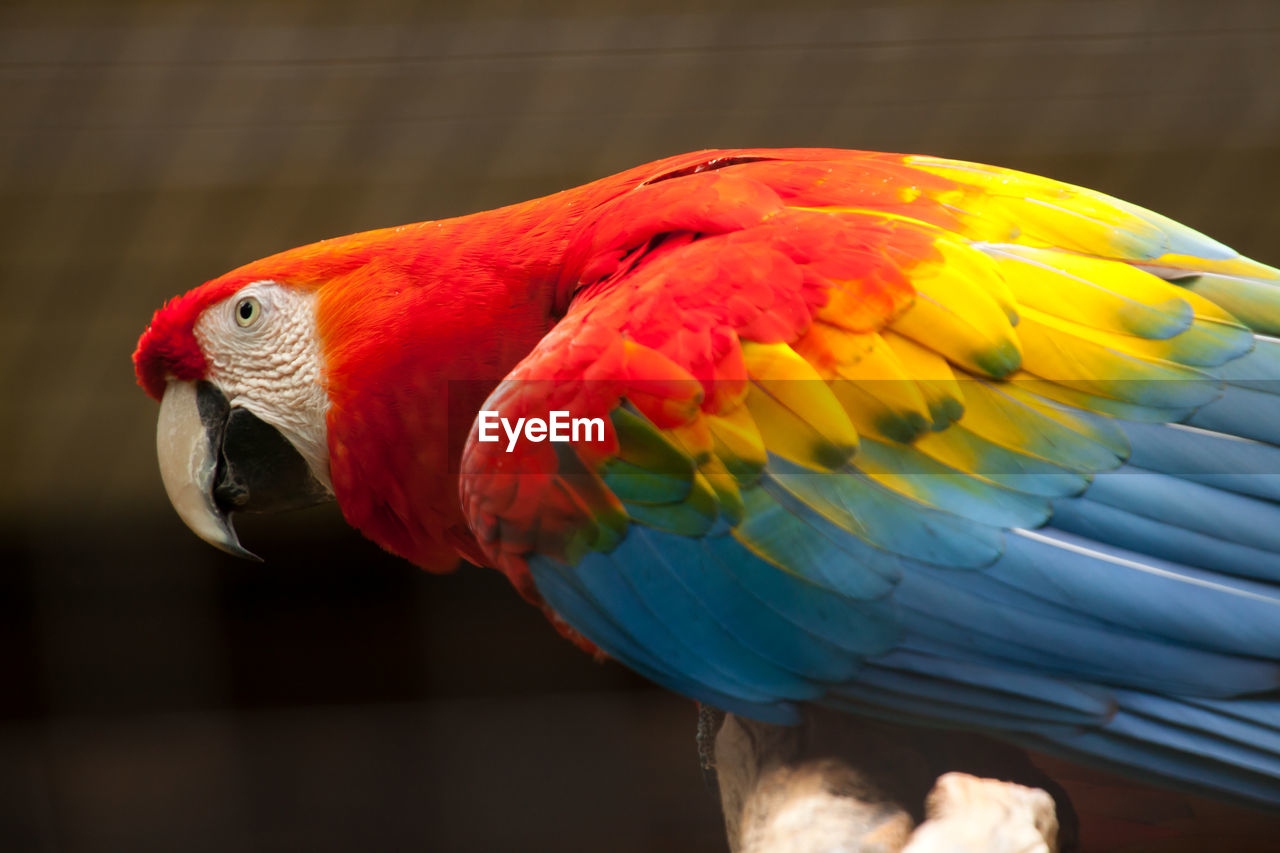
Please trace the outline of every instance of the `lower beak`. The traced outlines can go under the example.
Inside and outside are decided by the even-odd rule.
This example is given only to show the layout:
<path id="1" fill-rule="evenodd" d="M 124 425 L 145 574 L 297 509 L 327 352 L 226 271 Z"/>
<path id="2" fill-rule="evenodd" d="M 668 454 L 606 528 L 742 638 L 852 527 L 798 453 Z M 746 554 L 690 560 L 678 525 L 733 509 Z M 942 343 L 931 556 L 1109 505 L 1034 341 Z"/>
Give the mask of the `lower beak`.
<path id="1" fill-rule="evenodd" d="M 157 428 L 157 450 L 162 479 L 170 501 L 186 525 L 203 540 L 231 554 L 256 560 L 260 559 L 241 545 L 230 520 L 232 511 L 271 511 L 302 507 L 331 498 L 324 486 L 313 476 L 305 460 L 279 432 L 246 409 L 230 406 L 224 394 L 210 382 L 173 381 L 169 383 L 162 398 Z"/>

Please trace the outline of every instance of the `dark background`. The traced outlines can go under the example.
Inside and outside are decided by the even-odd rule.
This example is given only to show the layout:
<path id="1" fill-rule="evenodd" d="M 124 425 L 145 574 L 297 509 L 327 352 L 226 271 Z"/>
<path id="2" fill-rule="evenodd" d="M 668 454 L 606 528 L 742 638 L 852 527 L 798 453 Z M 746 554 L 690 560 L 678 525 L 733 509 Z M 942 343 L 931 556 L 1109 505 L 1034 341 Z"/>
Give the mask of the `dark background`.
<path id="1" fill-rule="evenodd" d="M 160 301 L 259 255 L 337 234 L 467 212 L 543 194 L 686 149 L 742 145 L 827 145 L 930 153 L 1000 163 L 1088 185 L 1165 212 L 1265 261 L 1280 263 L 1280 4 L 1270 0 L 1097 0 L 1093 2 L 677 2 L 670 0 L 427 3 L 318 0 L 124 0 L 98 3 L 35 2 L 0 8 L 0 850 L 723 850 L 718 816 L 695 767 L 693 709 L 613 665 L 597 666 L 561 640 L 490 571 L 430 577 L 364 543 L 332 509 L 240 522 L 242 538 L 267 564 L 238 563 L 196 540 L 166 504 L 153 453 L 155 406 L 133 384 L 129 353 Z"/>

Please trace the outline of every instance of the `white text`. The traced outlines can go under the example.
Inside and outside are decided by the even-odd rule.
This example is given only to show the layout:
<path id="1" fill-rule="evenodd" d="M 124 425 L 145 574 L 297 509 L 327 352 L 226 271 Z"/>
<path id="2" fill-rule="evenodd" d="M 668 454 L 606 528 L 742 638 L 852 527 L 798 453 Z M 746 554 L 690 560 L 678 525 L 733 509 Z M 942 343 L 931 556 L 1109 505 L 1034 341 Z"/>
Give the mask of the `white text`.
<path id="1" fill-rule="evenodd" d="M 478 419 L 478 441 L 483 442 L 498 442 L 501 438 L 499 427 L 507 438 L 506 452 L 513 452 L 522 434 L 526 440 L 537 443 L 545 441 L 558 442 L 603 442 L 605 433 L 603 418 L 571 418 L 569 411 L 557 410 L 549 412 L 549 421 L 541 418 L 517 418 L 514 423 L 493 410 L 481 410 Z"/>

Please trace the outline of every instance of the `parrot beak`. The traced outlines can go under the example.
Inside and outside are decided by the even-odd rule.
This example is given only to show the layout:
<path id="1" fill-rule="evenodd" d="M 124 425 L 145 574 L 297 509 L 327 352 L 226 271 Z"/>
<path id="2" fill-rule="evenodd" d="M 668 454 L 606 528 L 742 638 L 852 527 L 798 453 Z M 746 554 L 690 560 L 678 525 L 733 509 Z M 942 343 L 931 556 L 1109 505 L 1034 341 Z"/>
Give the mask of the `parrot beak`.
<path id="1" fill-rule="evenodd" d="M 157 428 L 157 450 L 162 480 L 172 505 L 187 526 L 202 539 L 227 553 L 255 560 L 261 560 L 241 545 L 230 520 L 232 511 L 275 511 L 311 505 L 332 498 L 325 487 L 315 478 L 305 460 L 282 434 L 245 408 L 230 406 L 224 394 L 210 382 L 173 381 L 169 383 L 162 398 Z"/>

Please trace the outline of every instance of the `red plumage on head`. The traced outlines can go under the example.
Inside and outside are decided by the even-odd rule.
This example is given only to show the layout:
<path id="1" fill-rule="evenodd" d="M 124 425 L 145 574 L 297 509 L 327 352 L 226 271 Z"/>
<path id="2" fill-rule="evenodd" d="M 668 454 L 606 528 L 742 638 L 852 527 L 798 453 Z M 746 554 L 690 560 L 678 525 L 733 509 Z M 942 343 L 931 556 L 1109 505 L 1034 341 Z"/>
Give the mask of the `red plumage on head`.
<path id="1" fill-rule="evenodd" d="M 138 382 L 152 399 L 160 400 L 169 379 L 194 381 L 204 377 L 207 363 L 194 336 L 194 325 L 205 309 L 228 296 L 245 283 L 244 278 L 228 279 L 224 278 L 212 281 L 183 295 L 173 298 L 157 311 L 139 341 L 133 357 Z"/>
<path id="2" fill-rule="evenodd" d="M 158 310 L 141 338 L 133 356 L 138 382 L 152 398 L 159 400 L 169 379 L 196 380 L 203 377 L 207 365 L 193 334 L 194 325 L 205 310 L 250 282 L 266 280 L 299 285 L 314 285 L 367 263 L 379 248 L 385 248 L 398 229 L 384 229 L 331 239 L 285 251 L 240 267 L 171 300 Z"/>

